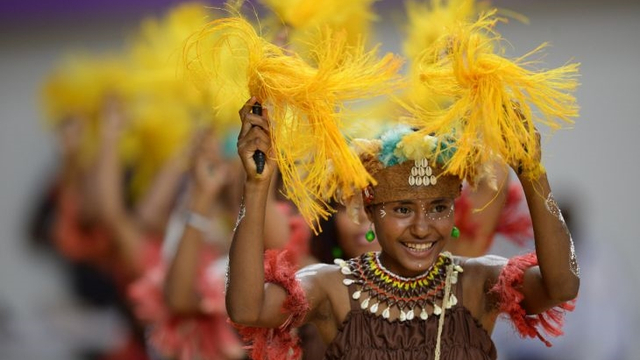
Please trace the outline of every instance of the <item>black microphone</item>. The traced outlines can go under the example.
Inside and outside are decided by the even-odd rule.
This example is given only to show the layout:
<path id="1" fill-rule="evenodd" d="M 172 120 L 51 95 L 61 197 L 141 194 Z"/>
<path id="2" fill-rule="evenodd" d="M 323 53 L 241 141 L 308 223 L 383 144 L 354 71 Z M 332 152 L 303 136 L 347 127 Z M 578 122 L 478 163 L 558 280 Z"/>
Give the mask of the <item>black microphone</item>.
<path id="1" fill-rule="evenodd" d="M 258 174 L 262 174 L 266 161 L 266 155 L 260 150 L 256 150 L 253 155 L 253 159 L 256 165 L 256 169 Z M 256 102 L 252 107 L 251 112 L 254 114 L 261 116 L 262 114 L 262 107 L 260 103 Z"/>

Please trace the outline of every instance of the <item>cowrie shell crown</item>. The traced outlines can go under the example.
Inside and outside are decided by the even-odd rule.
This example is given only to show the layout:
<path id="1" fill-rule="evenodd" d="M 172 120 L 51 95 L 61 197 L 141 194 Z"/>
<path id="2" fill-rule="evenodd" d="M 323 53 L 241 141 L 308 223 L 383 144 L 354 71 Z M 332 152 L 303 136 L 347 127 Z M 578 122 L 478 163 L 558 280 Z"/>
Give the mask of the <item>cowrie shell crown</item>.
<path id="1" fill-rule="evenodd" d="M 408 182 L 410 186 L 425 186 L 436 185 L 437 179 L 433 174 L 433 170 L 429 164 L 427 158 L 422 158 L 424 159 L 414 161 L 414 165 L 411 170 L 411 174 L 409 175 Z"/>

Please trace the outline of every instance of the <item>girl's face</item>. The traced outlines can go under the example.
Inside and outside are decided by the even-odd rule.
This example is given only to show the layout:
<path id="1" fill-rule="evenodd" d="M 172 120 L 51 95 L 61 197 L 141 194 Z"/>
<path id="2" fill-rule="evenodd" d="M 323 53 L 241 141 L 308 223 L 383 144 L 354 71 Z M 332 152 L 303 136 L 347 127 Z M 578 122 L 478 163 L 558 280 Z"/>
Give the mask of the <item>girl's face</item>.
<path id="1" fill-rule="evenodd" d="M 373 221 L 382 251 L 380 258 L 382 263 L 387 269 L 400 276 L 411 277 L 424 273 L 436 260 L 450 236 L 454 223 L 454 198 L 426 198 L 420 199 L 404 200 L 375 205 L 367 208 L 367 215 Z"/>
<path id="2" fill-rule="evenodd" d="M 370 242 L 367 241 L 365 235 L 369 228 L 371 223 L 367 217 L 364 209 L 361 210 L 358 217 L 360 224 L 357 224 L 351 220 L 344 207 L 340 207 L 335 216 L 338 240 L 338 244 L 343 251 L 344 258 L 349 258 L 356 257 L 364 253 L 372 251 L 379 251 L 380 247 L 377 240 Z"/>

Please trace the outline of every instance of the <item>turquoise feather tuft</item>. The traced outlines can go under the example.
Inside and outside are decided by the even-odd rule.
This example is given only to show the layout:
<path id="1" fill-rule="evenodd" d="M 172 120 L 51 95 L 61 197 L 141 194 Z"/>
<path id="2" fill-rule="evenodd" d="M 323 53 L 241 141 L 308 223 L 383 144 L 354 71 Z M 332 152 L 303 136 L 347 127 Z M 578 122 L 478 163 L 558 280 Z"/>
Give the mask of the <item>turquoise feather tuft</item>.
<path id="1" fill-rule="evenodd" d="M 388 131 L 381 136 L 382 146 L 378 159 L 386 167 L 402 163 L 408 159 L 395 151 L 398 143 L 407 134 L 414 131 L 408 126 L 400 125 Z"/>

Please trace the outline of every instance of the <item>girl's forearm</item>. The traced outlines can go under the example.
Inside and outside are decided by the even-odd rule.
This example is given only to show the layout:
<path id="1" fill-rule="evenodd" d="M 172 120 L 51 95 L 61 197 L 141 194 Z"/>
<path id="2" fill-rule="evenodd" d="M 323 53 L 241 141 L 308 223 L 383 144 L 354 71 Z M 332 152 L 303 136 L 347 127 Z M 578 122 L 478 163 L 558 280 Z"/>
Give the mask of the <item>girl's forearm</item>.
<path id="1" fill-rule="evenodd" d="M 117 151 L 117 135 L 103 134 L 95 167 L 97 194 L 98 203 L 101 210 L 102 220 L 110 226 L 119 221 L 126 216 L 126 211 L 124 203 L 124 197 L 122 185 L 122 170 Z"/>
<path id="2" fill-rule="evenodd" d="M 101 142 L 96 166 L 95 176 L 97 207 L 100 215 L 100 219 L 113 236 L 121 260 L 127 268 L 131 278 L 137 277 L 142 270 L 139 258 L 141 242 L 141 234 L 133 222 L 129 219 L 124 200 L 124 193 L 122 179 L 122 169 L 117 150 L 118 134 L 106 132 Z"/>
<path id="3" fill-rule="evenodd" d="M 563 217 L 551 191 L 547 176 L 543 174 L 538 179 L 532 180 L 520 177 L 526 197 L 532 220 L 538 261 L 543 283 L 549 297 L 558 301 L 566 301 L 576 298 L 579 286 L 579 272 L 572 239 Z"/>
<path id="4" fill-rule="evenodd" d="M 199 230 L 187 225 L 184 230 L 179 246 L 168 270 L 165 288 L 165 294 L 167 302 L 170 308 L 178 313 L 196 313 L 199 309 L 200 295 L 196 289 L 199 254 L 202 247 L 202 232 Z"/>
<path id="5" fill-rule="evenodd" d="M 199 257 L 202 249 L 206 232 L 211 230 L 194 224 L 188 219 L 187 219 L 182 236 L 179 242 L 175 255 L 172 259 L 167 275 L 165 287 L 165 295 L 167 302 L 172 309 L 179 313 L 194 313 L 200 311 L 199 307 L 201 295 L 197 289 Z M 190 213 L 187 217 L 198 216 L 208 219 L 210 215 L 211 205 L 213 201 L 209 195 L 193 190 L 190 196 L 189 203 L 189 209 Z"/>
<path id="6" fill-rule="evenodd" d="M 259 319 L 260 313 L 264 299 L 264 241 L 265 209 L 268 196 L 269 180 L 260 182 L 249 182 L 245 185 L 243 195 L 243 204 L 238 218 L 239 222 L 235 231 L 229 254 L 228 286 L 226 296 L 226 302 L 227 310 L 232 321 L 242 324 L 250 325 Z"/>
<path id="7" fill-rule="evenodd" d="M 154 180 L 151 186 L 144 196 L 142 200 L 136 208 L 136 214 L 140 222 L 145 228 L 155 232 L 162 232 L 171 211 L 171 208 L 174 202 L 180 182 L 184 173 L 183 164 L 183 159 L 177 155 L 174 159 L 170 159 L 163 167 Z"/>

